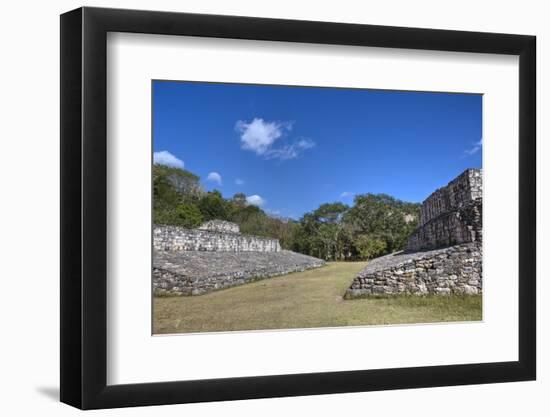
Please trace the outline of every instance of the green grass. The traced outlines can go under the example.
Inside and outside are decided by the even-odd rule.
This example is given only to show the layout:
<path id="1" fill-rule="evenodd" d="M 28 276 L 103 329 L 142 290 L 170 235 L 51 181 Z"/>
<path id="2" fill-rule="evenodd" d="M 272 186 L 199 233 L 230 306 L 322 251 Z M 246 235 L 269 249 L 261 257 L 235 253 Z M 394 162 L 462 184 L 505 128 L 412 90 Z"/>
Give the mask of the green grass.
<path id="1" fill-rule="evenodd" d="M 153 328 L 154 334 L 243 330 L 328 327 L 355 325 L 370 325 L 456 321 L 478 321 L 482 319 L 482 296 L 395 296 L 344 300 L 343 295 L 356 274 L 365 266 L 365 262 L 344 263 L 336 262 L 320 268 L 268 279 L 199 296 L 185 297 L 155 297 Z"/>

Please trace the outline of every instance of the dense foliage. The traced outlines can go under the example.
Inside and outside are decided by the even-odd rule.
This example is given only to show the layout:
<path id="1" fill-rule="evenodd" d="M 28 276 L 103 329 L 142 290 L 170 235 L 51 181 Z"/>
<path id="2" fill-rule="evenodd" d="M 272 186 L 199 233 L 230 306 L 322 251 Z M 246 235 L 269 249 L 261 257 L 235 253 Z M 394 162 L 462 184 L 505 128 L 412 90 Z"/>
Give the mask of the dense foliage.
<path id="1" fill-rule="evenodd" d="M 200 185 L 199 177 L 188 171 L 154 164 L 153 171 L 154 222 L 160 224 L 172 224 L 190 228 L 195 227 L 208 220 L 217 219 L 231 221 L 238 224 L 242 233 L 279 238 L 282 247 L 327 260 L 365 260 L 403 249 L 408 237 L 416 227 L 420 205 L 416 203 L 407 203 L 384 194 L 369 194 L 357 195 L 351 207 L 340 202 L 322 204 L 316 210 L 307 213 L 298 221 L 270 216 L 260 208 L 247 203 L 245 194 L 238 193 L 228 200 L 218 191 L 205 192 Z"/>

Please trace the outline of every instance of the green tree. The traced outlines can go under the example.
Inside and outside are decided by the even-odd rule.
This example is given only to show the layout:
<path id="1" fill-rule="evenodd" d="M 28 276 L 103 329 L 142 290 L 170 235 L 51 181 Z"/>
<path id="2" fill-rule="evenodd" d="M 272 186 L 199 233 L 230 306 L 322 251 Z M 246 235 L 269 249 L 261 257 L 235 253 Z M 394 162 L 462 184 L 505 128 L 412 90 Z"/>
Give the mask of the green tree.
<path id="1" fill-rule="evenodd" d="M 242 208 L 246 207 L 247 205 L 246 195 L 243 193 L 237 193 L 233 195 L 232 202 L 239 207 Z"/>
<path id="2" fill-rule="evenodd" d="M 385 240 L 372 236 L 365 234 L 357 236 L 355 243 L 361 258 L 367 260 L 383 255 L 387 252 L 387 245 Z"/>
<path id="3" fill-rule="evenodd" d="M 366 234 L 372 239 L 383 240 L 386 245 L 385 252 L 388 253 L 403 249 L 408 237 L 416 227 L 420 204 L 406 203 L 384 194 L 365 194 L 356 196 L 353 207 L 346 213 L 346 217 L 344 221 L 350 224 L 357 234 Z M 406 220 L 407 213 L 413 215 L 415 220 L 411 221 Z"/>
<path id="4" fill-rule="evenodd" d="M 403 249 L 409 236 L 417 226 L 420 205 L 415 203 L 407 203 L 385 194 L 367 194 L 357 195 L 351 207 L 339 202 L 321 204 L 317 209 L 304 214 L 299 221 L 268 216 L 261 208 L 248 204 L 244 193 L 236 193 L 232 198 L 226 199 L 216 190 L 206 193 L 201 189 L 199 177 L 188 171 L 161 165 L 153 165 L 153 218 L 155 223 L 179 225 L 190 228 L 197 227 L 203 221 L 216 219 L 233 221 L 239 225 L 242 233 L 277 238 L 283 248 L 329 260 L 344 260 L 369 259 Z"/>
<path id="5" fill-rule="evenodd" d="M 154 208 L 161 209 L 166 209 L 175 207 L 178 203 L 182 201 L 182 195 L 176 191 L 170 183 L 165 176 L 153 176 L 153 202 Z"/>
<path id="6" fill-rule="evenodd" d="M 343 251 L 344 247 L 339 241 L 343 226 L 342 220 L 349 207 L 342 203 L 336 202 L 322 204 L 315 210 L 304 215 L 300 221 L 302 231 L 294 234 L 295 238 L 300 240 L 293 244 L 295 248 L 300 248 L 306 253 L 328 260 L 344 259 L 344 255 Z"/>
<path id="7" fill-rule="evenodd" d="M 303 215 L 294 231 L 291 246 L 294 250 L 328 260 L 339 260 L 368 259 L 402 249 L 408 237 L 415 228 L 417 224 L 418 213 L 420 205 L 401 201 L 385 194 L 366 194 L 357 196 L 351 208 L 341 203 L 328 203 L 320 205 L 317 209 Z"/>
<path id="8" fill-rule="evenodd" d="M 203 218 L 201 213 L 197 206 L 192 204 L 185 204 L 185 203 L 177 206 L 174 212 L 174 216 L 175 224 L 177 224 L 187 228 L 194 228 L 199 226 L 202 222 Z"/>
<path id="9" fill-rule="evenodd" d="M 223 220 L 229 220 L 229 208 L 221 194 L 218 190 L 214 190 L 209 192 L 200 199 L 198 203 L 198 207 L 205 221 L 216 219 Z"/>
<path id="10" fill-rule="evenodd" d="M 192 204 L 182 203 L 174 208 L 168 209 L 163 209 L 155 210 L 153 215 L 155 224 L 166 224 L 180 226 L 188 228 L 194 228 L 199 226 L 202 222 L 202 216 L 198 208 Z"/>
<path id="11" fill-rule="evenodd" d="M 326 203 L 321 205 L 312 213 L 316 221 L 322 223 L 333 224 L 337 224 L 341 222 L 343 214 L 347 211 L 349 207 L 345 204 L 338 202 L 333 203 Z"/>

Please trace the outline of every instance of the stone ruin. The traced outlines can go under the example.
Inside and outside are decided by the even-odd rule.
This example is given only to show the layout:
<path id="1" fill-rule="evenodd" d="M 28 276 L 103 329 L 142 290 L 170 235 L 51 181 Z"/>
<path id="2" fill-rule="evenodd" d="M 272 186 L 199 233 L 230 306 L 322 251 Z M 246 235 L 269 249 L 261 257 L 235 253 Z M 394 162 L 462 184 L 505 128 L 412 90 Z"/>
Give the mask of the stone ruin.
<path id="1" fill-rule="evenodd" d="M 240 230 L 239 226 L 235 223 L 230 222 L 221 220 L 211 220 L 202 224 L 197 230 L 205 230 L 224 233 L 230 233 L 239 234 Z"/>
<path id="2" fill-rule="evenodd" d="M 195 229 L 164 225 L 153 225 L 153 288 L 155 295 L 198 295 L 220 289 L 243 284 L 257 280 L 318 267 L 325 265 L 324 261 L 313 257 L 281 249 L 278 239 L 241 234 L 237 224 L 219 220 L 212 220 Z"/>
<path id="3" fill-rule="evenodd" d="M 176 226 L 167 226 L 155 225 L 153 232 L 153 246 L 156 251 L 210 251 L 233 252 L 279 252 L 281 249 L 278 239 L 240 234 L 239 227 L 237 224 L 225 221 L 218 220 L 214 220 L 205 223 L 195 229 L 188 229 Z"/>
<path id="4" fill-rule="evenodd" d="M 405 251 L 399 252 L 374 259 L 358 274 L 347 291 L 345 297 L 352 298 L 375 295 L 407 293 L 412 294 L 482 294 L 482 169 L 468 169 L 448 184 L 432 193 L 423 203 L 420 212 L 419 226 L 408 239 Z"/>
<path id="5" fill-rule="evenodd" d="M 478 169 L 468 169 L 452 181 L 448 185 L 437 190 L 433 193 L 423 202 L 420 212 L 419 227 L 410 237 L 407 243 L 406 251 L 414 251 L 424 249 L 430 249 L 464 243 L 482 241 L 481 213 L 482 203 L 482 172 Z"/>

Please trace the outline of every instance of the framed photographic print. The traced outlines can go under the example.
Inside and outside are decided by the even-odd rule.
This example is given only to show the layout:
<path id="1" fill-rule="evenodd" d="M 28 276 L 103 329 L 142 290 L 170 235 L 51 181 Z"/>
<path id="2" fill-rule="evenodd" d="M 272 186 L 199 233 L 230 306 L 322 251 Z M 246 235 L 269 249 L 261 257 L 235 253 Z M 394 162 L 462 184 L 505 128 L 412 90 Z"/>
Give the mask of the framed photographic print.
<path id="1" fill-rule="evenodd" d="M 533 380 L 536 374 L 535 259 L 535 38 L 531 36 L 145 11 L 83 8 L 61 15 L 61 401 L 85 409 Z"/>

